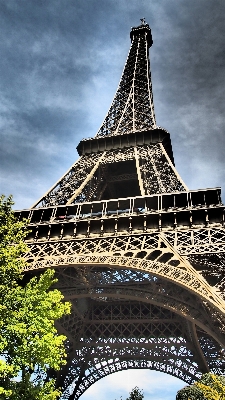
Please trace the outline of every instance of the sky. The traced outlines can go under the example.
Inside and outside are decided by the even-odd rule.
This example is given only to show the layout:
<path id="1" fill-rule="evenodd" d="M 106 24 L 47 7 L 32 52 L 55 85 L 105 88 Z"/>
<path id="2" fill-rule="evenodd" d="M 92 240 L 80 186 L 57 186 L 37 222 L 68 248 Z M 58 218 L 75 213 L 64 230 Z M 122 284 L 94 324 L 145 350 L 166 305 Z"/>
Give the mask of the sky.
<path id="1" fill-rule="evenodd" d="M 129 394 L 133 388 L 137 386 L 142 392 L 144 396 L 144 400 L 175 400 L 177 391 L 187 385 L 179 379 L 170 376 L 170 375 L 161 373 L 156 371 L 151 371 L 143 369 L 141 370 L 129 370 L 112 374 L 100 380 L 90 387 L 80 398 L 80 400 L 126 400 L 129 396 Z"/>
<path id="2" fill-rule="evenodd" d="M 82 138 L 95 136 L 107 112 L 117 88 L 130 46 L 129 29 L 140 24 L 140 18 L 144 17 L 152 29 L 153 43 L 150 53 L 153 94 L 157 125 L 164 127 L 171 135 L 176 167 L 182 178 L 190 189 L 196 189 L 221 186 L 225 198 L 225 53 L 225 0 L 37 0 L 0 0 L 0 192 L 6 195 L 13 194 L 16 209 L 29 208 L 59 179 L 78 158 L 76 147 Z M 82 400 L 99 399 L 114 400 L 126 395 L 136 385 L 144 389 L 146 400 L 160 400 L 159 389 L 163 400 L 174 400 L 177 389 L 184 384 L 168 376 L 146 371 L 116 373 L 96 383 L 82 396 Z M 168 389 L 167 398 L 164 392 Z"/>

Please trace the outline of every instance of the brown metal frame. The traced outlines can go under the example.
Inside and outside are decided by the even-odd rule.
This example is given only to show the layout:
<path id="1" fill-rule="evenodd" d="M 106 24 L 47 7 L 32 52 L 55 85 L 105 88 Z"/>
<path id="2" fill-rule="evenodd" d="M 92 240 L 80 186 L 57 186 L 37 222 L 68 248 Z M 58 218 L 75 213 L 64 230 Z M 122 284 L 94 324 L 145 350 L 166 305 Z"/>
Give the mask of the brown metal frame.
<path id="1" fill-rule="evenodd" d="M 153 102 L 150 68 L 148 53 L 152 40 L 150 27 L 143 20 L 141 25 L 131 31 L 131 47 L 118 89 L 105 120 L 94 138 L 82 140 L 78 146 L 80 158 L 58 182 L 30 209 L 16 212 L 17 218 L 30 218 L 30 231 L 28 239 L 29 250 L 25 257 L 29 262 L 28 273 L 38 273 L 47 268 L 55 268 L 58 280 L 57 286 L 72 303 L 72 313 L 57 323 L 59 331 L 67 335 L 68 364 L 58 375 L 57 385 L 64 388 L 63 399 L 78 399 L 90 385 L 108 374 L 130 368 L 147 368 L 165 372 L 191 383 L 205 372 L 224 373 L 225 319 L 224 277 L 225 247 L 224 211 L 219 188 L 194 191 L 189 190 L 175 169 L 169 133 L 156 125 Z M 123 188 L 137 191 L 134 195 L 124 197 L 119 195 Z"/>

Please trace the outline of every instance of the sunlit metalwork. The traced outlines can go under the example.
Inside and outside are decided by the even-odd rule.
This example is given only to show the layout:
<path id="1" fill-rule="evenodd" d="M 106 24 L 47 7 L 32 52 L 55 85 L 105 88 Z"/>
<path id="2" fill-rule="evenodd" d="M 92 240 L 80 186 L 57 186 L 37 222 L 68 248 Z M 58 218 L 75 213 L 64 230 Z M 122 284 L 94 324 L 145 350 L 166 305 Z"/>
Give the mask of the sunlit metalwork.
<path id="1" fill-rule="evenodd" d="M 27 273 L 38 273 L 47 268 L 55 268 L 58 281 L 57 286 L 72 303 L 72 313 L 57 323 L 58 330 L 67 335 L 68 362 L 57 378 L 57 385 L 64 388 L 63 399 L 77 399 L 96 381 L 109 374 L 131 368 L 147 368 L 165 372 L 191 383 L 205 372 L 224 373 L 225 321 L 224 277 L 225 249 L 224 209 L 220 188 L 189 191 L 175 168 L 169 133 L 164 129 L 156 126 L 154 111 L 148 50 L 152 43 L 151 31 L 143 18 L 141 26 L 131 29 L 131 47 L 118 89 L 104 122 L 94 138 L 82 140 L 77 147 L 80 158 L 58 182 L 30 209 L 16 212 L 18 218 L 28 218 L 30 231 L 27 241 L 30 249 L 25 256 L 29 263 Z"/>

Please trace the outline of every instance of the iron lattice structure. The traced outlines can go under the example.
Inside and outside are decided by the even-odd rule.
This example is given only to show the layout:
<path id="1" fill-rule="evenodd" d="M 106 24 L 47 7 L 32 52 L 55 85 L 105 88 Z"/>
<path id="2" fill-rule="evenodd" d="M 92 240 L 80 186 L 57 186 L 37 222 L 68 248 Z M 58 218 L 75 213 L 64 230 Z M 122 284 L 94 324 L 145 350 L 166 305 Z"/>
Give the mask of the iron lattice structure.
<path id="1" fill-rule="evenodd" d="M 153 44 L 149 26 L 143 22 L 141 26 L 131 29 L 131 47 L 117 92 L 104 122 L 94 138 L 81 141 L 77 147 L 80 158 L 58 182 L 30 209 L 16 212 L 18 218 L 30 218 L 29 249 L 26 257 L 29 262 L 28 274 L 38 273 L 47 268 L 55 268 L 58 279 L 57 286 L 73 306 L 71 315 L 64 317 L 58 324 L 59 331 L 67 334 L 68 364 L 58 375 L 57 384 L 64 387 L 63 399 L 78 399 L 90 385 L 108 374 L 130 368 L 149 368 L 165 372 L 191 383 L 203 373 L 209 371 L 219 374 L 224 374 L 225 317 L 224 278 L 225 250 L 224 207 L 221 201 L 221 188 L 189 191 L 175 168 L 169 132 L 156 125 L 154 112 L 148 48 Z"/>

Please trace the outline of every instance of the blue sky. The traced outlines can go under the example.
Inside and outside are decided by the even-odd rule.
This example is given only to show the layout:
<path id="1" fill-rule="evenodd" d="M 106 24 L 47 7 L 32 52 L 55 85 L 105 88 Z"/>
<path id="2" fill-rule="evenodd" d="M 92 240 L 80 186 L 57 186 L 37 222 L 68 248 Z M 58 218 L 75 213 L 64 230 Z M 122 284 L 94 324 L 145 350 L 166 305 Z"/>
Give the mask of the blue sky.
<path id="1" fill-rule="evenodd" d="M 220 186 L 225 190 L 224 168 L 225 164 L 225 89 L 225 2 L 221 0 L 150 0 L 0 0 L 0 24 L 1 28 L 0 57 L 0 192 L 6 195 L 13 194 L 16 209 L 28 208 L 50 188 L 78 158 L 76 147 L 82 138 L 94 136 L 101 124 L 114 96 L 130 46 L 129 32 L 131 27 L 139 25 L 141 17 L 145 17 L 151 28 L 154 42 L 150 52 L 154 101 L 157 123 L 171 133 L 176 168 L 190 189 Z M 154 372 L 137 370 L 114 374 L 96 383 L 82 396 L 82 400 L 119 400 L 122 395 L 124 400 L 131 389 L 136 385 L 144 390 L 146 400 L 174 400 L 176 392 L 184 383 L 172 377 Z"/>

